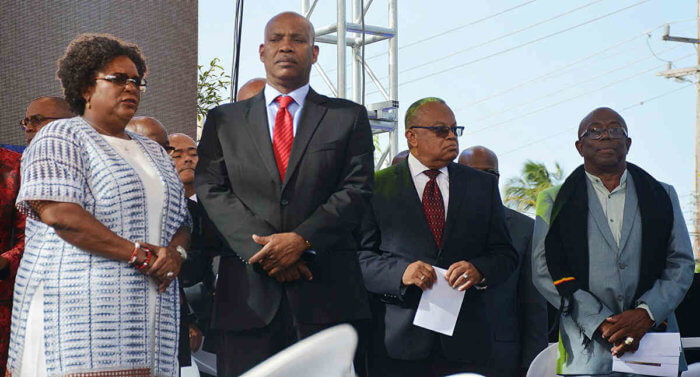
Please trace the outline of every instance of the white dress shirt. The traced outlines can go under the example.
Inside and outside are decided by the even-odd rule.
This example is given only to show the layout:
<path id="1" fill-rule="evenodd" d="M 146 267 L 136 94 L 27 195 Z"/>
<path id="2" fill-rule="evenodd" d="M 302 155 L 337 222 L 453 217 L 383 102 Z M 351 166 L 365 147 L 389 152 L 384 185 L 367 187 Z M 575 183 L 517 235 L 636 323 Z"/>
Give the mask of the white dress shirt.
<path id="1" fill-rule="evenodd" d="M 412 179 L 417 191 L 419 199 L 422 202 L 423 193 L 426 186 L 430 179 L 427 175 L 423 173 L 426 170 L 431 170 L 425 166 L 409 152 L 408 160 L 408 164 Z M 436 176 L 436 181 L 441 193 L 443 200 L 445 217 L 447 217 L 447 212 L 449 200 L 449 173 L 446 166 L 438 170 L 441 172 Z"/>
<path id="2" fill-rule="evenodd" d="M 296 136 L 297 127 L 305 101 L 311 85 L 307 84 L 285 95 L 292 97 L 294 101 L 288 106 L 288 110 L 292 116 L 293 120 L 293 135 Z M 266 102 L 268 126 L 271 140 L 273 140 L 275 121 L 279 105 L 275 100 L 278 96 L 284 95 L 276 89 L 268 84 L 266 84 L 264 90 L 264 97 Z"/>

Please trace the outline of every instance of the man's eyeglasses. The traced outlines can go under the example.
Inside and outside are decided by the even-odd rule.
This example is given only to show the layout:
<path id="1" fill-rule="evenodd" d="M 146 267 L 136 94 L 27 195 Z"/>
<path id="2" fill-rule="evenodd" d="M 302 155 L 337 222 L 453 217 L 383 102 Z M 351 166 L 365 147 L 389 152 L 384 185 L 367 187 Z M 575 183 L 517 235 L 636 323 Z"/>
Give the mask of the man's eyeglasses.
<path id="1" fill-rule="evenodd" d="M 47 121 L 50 120 L 65 119 L 65 117 L 47 117 L 40 115 L 32 115 L 34 116 L 26 117 L 19 121 L 19 126 L 22 131 L 26 131 L 27 126 L 31 126 L 34 128 L 38 127 L 42 125 Z"/>
<path id="2" fill-rule="evenodd" d="M 481 171 L 495 175 L 496 177 L 500 177 L 500 174 L 497 170 L 489 168 L 485 168 L 487 169 L 481 169 Z"/>
<path id="3" fill-rule="evenodd" d="M 617 139 L 624 138 L 628 136 L 626 128 L 621 127 L 605 128 L 591 127 L 579 135 L 579 140 L 585 137 L 587 137 L 593 140 L 600 140 L 606 132 L 608 137 L 612 139 Z"/>
<path id="4" fill-rule="evenodd" d="M 465 127 L 461 126 L 412 126 L 408 129 L 418 128 L 423 129 L 428 129 L 434 132 L 436 136 L 443 138 L 447 137 L 451 131 L 456 137 L 462 136 Z"/>
<path id="5" fill-rule="evenodd" d="M 129 77 L 123 73 L 116 73 L 114 74 L 108 75 L 101 77 L 96 78 L 96 80 L 103 80 L 108 81 L 116 85 L 125 86 L 129 83 L 133 84 L 136 88 L 142 92 L 145 92 L 147 88 L 147 82 L 145 79 L 141 79 L 137 77 Z"/>

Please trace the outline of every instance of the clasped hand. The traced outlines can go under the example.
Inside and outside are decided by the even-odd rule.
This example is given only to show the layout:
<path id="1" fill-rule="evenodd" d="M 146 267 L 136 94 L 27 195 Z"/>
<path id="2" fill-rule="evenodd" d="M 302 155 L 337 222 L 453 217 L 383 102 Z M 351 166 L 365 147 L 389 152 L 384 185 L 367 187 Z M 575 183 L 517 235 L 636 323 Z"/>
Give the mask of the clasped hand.
<path id="1" fill-rule="evenodd" d="M 446 273 L 445 278 L 453 288 L 463 291 L 482 281 L 483 276 L 474 265 L 466 261 L 459 261 L 451 264 Z M 437 275 L 434 269 L 430 264 L 421 261 L 417 261 L 410 264 L 406 269 L 402 277 L 402 284 L 406 286 L 414 285 L 424 291 L 431 288 L 437 280 Z"/>
<path id="2" fill-rule="evenodd" d="M 142 246 L 150 249 L 152 253 L 150 266 L 141 271 L 146 275 L 152 277 L 158 285 L 158 292 L 161 293 L 165 291 L 172 282 L 178 275 L 180 271 L 182 263 L 182 259 L 180 255 L 173 246 L 167 246 L 163 247 L 145 243 L 141 243 Z"/>
<path id="3" fill-rule="evenodd" d="M 638 349 L 640 341 L 653 324 L 646 310 L 641 307 L 636 309 L 628 310 L 616 315 L 607 318 L 599 327 L 602 338 L 606 340 L 613 345 L 611 351 L 612 355 L 620 357 L 626 352 L 633 352 Z M 626 344 L 625 341 L 628 337 L 633 339 L 632 344 Z"/>
<path id="4" fill-rule="evenodd" d="M 264 247 L 249 259 L 249 264 L 259 263 L 269 276 L 276 279 L 279 282 L 289 282 L 301 279 L 302 277 L 312 281 L 313 276 L 303 260 L 300 259 L 301 255 L 309 248 L 303 237 L 293 232 L 286 233 L 278 233 L 266 236 L 252 235 L 253 241 Z"/>

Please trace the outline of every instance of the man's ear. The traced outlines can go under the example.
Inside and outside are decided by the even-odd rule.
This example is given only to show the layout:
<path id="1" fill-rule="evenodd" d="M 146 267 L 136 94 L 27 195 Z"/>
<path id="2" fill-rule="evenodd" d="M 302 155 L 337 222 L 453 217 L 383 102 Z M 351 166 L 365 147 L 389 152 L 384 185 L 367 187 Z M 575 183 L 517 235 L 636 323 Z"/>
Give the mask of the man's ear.
<path id="1" fill-rule="evenodd" d="M 416 136 L 415 132 L 409 129 L 408 128 L 405 132 L 405 136 L 409 147 L 415 147 L 417 144 Z"/>
<path id="2" fill-rule="evenodd" d="M 582 148 L 582 144 L 581 140 L 577 140 L 575 143 L 575 146 L 579 154 L 579 155 L 583 157 Z"/>
<path id="3" fill-rule="evenodd" d="M 317 45 L 313 45 L 312 50 L 312 63 L 316 63 L 319 53 L 319 48 Z"/>
<path id="4" fill-rule="evenodd" d="M 263 53 L 264 49 L 264 45 L 262 42 L 259 46 L 259 53 L 260 61 L 263 62 L 264 62 Z"/>

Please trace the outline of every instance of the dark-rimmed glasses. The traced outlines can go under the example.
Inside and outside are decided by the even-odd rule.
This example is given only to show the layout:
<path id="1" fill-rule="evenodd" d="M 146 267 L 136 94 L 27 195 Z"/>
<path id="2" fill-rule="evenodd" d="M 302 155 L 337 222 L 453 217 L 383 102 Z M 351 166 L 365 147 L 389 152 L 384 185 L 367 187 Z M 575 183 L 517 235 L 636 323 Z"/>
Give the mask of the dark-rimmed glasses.
<path id="1" fill-rule="evenodd" d="M 48 120 L 52 120 L 65 119 L 65 117 L 47 117 L 40 115 L 32 115 L 34 116 L 26 117 L 19 121 L 19 126 L 22 131 L 26 131 L 27 126 L 31 126 L 35 128 L 40 126 Z"/>
<path id="2" fill-rule="evenodd" d="M 606 132 L 608 137 L 612 139 L 618 139 L 623 138 L 628 136 L 627 130 L 625 128 L 621 127 L 606 128 L 590 127 L 579 136 L 579 140 L 585 137 L 587 137 L 593 140 L 600 140 Z"/>
<path id="3" fill-rule="evenodd" d="M 147 82 L 145 79 L 141 79 L 137 77 L 130 77 L 123 73 L 115 73 L 101 77 L 97 77 L 96 80 L 103 80 L 111 82 L 113 84 L 118 85 L 124 87 L 129 83 L 133 84 L 136 88 L 142 92 L 146 92 L 147 86 Z"/>
<path id="4" fill-rule="evenodd" d="M 500 174 L 497 170 L 489 168 L 485 168 L 487 169 L 479 169 L 482 171 L 491 174 L 495 175 L 496 177 L 500 177 Z"/>
<path id="5" fill-rule="evenodd" d="M 418 128 L 423 129 L 428 129 L 434 132 L 437 137 L 443 138 L 447 137 L 451 131 L 456 137 L 462 136 L 465 127 L 461 126 L 412 126 L 408 129 Z"/>

